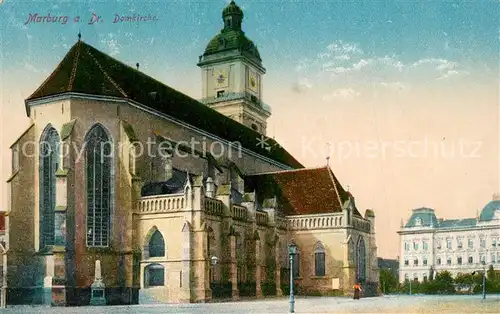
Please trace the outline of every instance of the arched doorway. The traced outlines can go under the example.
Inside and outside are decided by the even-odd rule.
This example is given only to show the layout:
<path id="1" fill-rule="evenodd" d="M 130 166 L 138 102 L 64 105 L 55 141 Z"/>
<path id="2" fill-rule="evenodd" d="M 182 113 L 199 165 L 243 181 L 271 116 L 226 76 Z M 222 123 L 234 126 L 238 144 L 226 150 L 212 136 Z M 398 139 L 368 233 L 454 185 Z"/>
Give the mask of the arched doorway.
<path id="1" fill-rule="evenodd" d="M 361 283 L 361 282 L 365 282 L 366 278 L 366 249 L 363 237 L 359 236 L 356 247 L 356 280 Z"/>

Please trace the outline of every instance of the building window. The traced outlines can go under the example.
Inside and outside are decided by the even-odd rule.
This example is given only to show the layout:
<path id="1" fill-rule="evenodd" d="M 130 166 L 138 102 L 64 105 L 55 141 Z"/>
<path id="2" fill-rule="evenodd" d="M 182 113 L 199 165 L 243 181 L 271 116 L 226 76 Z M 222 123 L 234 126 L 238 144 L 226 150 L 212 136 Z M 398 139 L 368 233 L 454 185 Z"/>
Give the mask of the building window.
<path id="1" fill-rule="evenodd" d="M 451 265 L 452 263 L 452 262 L 451 258 L 447 258 L 447 265 Z"/>
<path id="2" fill-rule="evenodd" d="M 145 276 L 145 282 L 147 287 L 164 286 L 165 282 L 164 277 L 165 279 L 165 273 L 164 266 L 157 264 L 151 264 L 153 265 L 149 265 L 146 267 Z"/>
<path id="3" fill-rule="evenodd" d="M 418 259 L 414 259 L 414 266 L 418 266 Z"/>
<path id="4" fill-rule="evenodd" d="M 474 243 L 473 239 L 468 239 L 468 246 L 471 250 L 472 249 L 474 248 Z"/>
<path id="5" fill-rule="evenodd" d="M 325 276 L 325 250 L 323 246 L 319 241 L 316 245 L 315 250 L 315 276 Z"/>
<path id="6" fill-rule="evenodd" d="M 473 264 L 474 262 L 473 256 L 469 256 L 468 258 L 468 262 L 469 264 Z"/>
<path id="7" fill-rule="evenodd" d="M 424 257 L 423 261 L 423 265 L 427 265 L 428 262 L 426 257 L 425 259 Z"/>
<path id="8" fill-rule="evenodd" d="M 481 248 L 485 248 L 486 246 L 486 240 L 485 238 L 481 238 L 480 241 L 480 246 Z"/>
<path id="9" fill-rule="evenodd" d="M 423 281 L 427 281 L 428 279 L 428 277 L 426 273 L 424 273 L 423 276 Z"/>
<path id="10" fill-rule="evenodd" d="M 441 263 L 441 259 L 439 256 L 436 260 L 436 264 L 440 265 Z"/>
<path id="11" fill-rule="evenodd" d="M 219 90 L 221 91 L 217 91 L 217 98 L 219 98 L 224 97 L 225 91 L 223 90 Z"/>
<path id="12" fill-rule="evenodd" d="M 414 281 L 418 281 L 418 276 L 415 272 L 415 274 L 413 274 L 413 279 Z"/>
<path id="13" fill-rule="evenodd" d="M 406 274 L 404 275 L 405 281 L 408 281 L 409 278 L 408 274 Z"/>
<path id="14" fill-rule="evenodd" d="M 420 218 L 416 218 L 415 223 L 416 226 L 421 226 L 422 224 L 422 219 Z"/>
<path id="15" fill-rule="evenodd" d="M 495 263 L 496 262 L 495 253 L 492 253 L 491 256 L 491 263 Z"/>
<path id="16" fill-rule="evenodd" d="M 497 241 L 494 237 L 492 240 L 492 247 L 496 247 L 497 245 Z"/>
<path id="17" fill-rule="evenodd" d="M 251 127 L 254 131 L 258 131 L 258 129 L 257 125 L 253 123 L 252 125 L 251 123 Z"/>
<path id="18" fill-rule="evenodd" d="M 40 238 L 39 247 L 41 249 L 47 246 L 55 244 L 55 220 L 56 198 L 56 173 L 59 162 L 59 137 L 57 131 L 52 127 L 50 126 L 45 129 L 40 140 L 39 179 L 40 198 L 39 203 L 40 219 L 39 223 L 40 233 Z"/>
<path id="19" fill-rule="evenodd" d="M 12 173 L 14 173 L 19 170 L 19 146 L 20 145 L 16 144 L 12 147 Z"/>
<path id="20" fill-rule="evenodd" d="M 500 265 L 500 253 L 498 254 L 497 255 L 497 263 L 499 263 Z"/>
<path id="21" fill-rule="evenodd" d="M 423 250 L 426 251 L 428 250 L 428 242 L 427 241 L 423 241 Z"/>
<path id="22" fill-rule="evenodd" d="M 356 249 L 356 256 L 357 260 L 356 265 L 357 274 L 356 279 L 360 282 L 364 282 L 366 278 L 366 248 L 363 237 L 359 236 Z"/>
<path id="23" fill-rule="evenodd" d="M 410 249 L 410 244 L 407 242 L 405 242 L 405 251 L 409 251 Z"/>
<path id="24" fill-rule="evenodd" d="M 418 242 L 414 241 L 413 244 L 413 248 L 414 250 L 418 250 L 419 247 Z"/>
<path id="25" fill-rule="evenodd" d="M 463 240 L 461 239 L 457 239 L 457 247 L 458 249 L 462 249 L 463 245 Z"/>
<path id="26" fill-rule="evenodd" d="M 451 239 L 447 239 L 447 249 L 452 249 L 452 240 Z"/>
<path id="27" fill-rule="evenodd" d="M 480 261 L 482 265 L 485 265 L 486 264 L 486 260 L 485 255 L 481 254 L 480 257 Z"/>
<path id="28" fill-rule="evenodd" d="M 113 147 L 105 130 L 101 125 L 97 125 L 89 131 L 87 136 L 86 151 L 86 167 L 87 189 L 87 245 L 90 247 L 107 247 L 109 243 L 110 230 L 111 202 L 112 197 L 111 192 L 111 177 L 112 157 Z"/>
<path id="29" fill-rule="evenodd" d="M 409 260 L 405 260 L 404 262 L 405 266 L 408 266 L 409 264 Z"/>
<path id="30" fill-rule="evenodd" d="M 151 236 L 149 243 L 149 257 L 164 257 L 165 255 L 165 246 L 164 239 L 161 233 L 157 230 L 155 230 Z"/>
<path id="31" fill-rule="evenodd" d="M 439 239 L 437 242 L 437 249 L 440 250 L 441 250 L 442 247 L 441 242 Z"/>
<path id="32" fill-rule="evenodd" d="M 462 265 L 462 257 L 458 257 L 457 259 L 457 263 L 458 265 Z"/>

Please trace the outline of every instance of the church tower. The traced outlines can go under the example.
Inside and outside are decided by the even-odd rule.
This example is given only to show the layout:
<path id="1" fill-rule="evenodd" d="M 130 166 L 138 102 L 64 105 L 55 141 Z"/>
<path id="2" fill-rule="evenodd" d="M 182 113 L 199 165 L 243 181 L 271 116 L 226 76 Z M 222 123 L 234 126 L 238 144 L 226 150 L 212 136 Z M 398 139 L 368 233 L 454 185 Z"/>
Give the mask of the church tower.
<path id="1" fill-rule="evenodd" d="M 224 26 L 220 33 L 215 36 L 208 44 L 203 55 L 199 59 L 198 65 L 202 71 L 202 102 L 221 113 L 262 134 L 266 135 L 267 121 L 271 114 L 270 107 L 262 102 L 262 78 L 265 72 L 260 55 L 257 48 L 252 41 L 247 38 L 242 30 L 243 11 L 233 1 L 223 10 L 222 15 Z"/>

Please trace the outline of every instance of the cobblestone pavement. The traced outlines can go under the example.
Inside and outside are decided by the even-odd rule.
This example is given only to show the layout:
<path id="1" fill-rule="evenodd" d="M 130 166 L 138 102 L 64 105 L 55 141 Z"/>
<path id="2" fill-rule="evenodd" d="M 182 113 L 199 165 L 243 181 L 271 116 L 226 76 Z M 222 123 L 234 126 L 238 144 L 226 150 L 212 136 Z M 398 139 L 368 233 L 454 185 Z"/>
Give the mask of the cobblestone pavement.
<path id="1" fill-rule="evenodd" d="M 500 305 L 500 295 L 488 295 L 485 301 L 481 295 L 474 295 L 470 296 L 387 296 L 357 300 L 339 297 L 297 297 L 295 305 L 295 313 L 426 313 L 499 313 Z M 286 298 L 270 299 L 234 302 L 199 304 L 168 304 L 121 306 L 62 308 L 15 306 L 0 310 L 1 313 L 63 313 L 67 314 L 86 313 L 98 314 L 103 313 L 204 313 L 252 313 L 256 314 L 265 313 L 289 313 L 289 304 Z"/>

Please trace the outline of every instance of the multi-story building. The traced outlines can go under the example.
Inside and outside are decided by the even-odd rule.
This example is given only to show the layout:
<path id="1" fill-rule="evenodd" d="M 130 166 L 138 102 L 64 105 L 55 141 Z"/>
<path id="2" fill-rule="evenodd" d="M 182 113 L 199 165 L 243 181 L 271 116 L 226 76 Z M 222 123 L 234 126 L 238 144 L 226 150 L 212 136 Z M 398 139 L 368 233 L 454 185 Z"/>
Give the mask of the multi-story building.
<path id="1" fill-rule="evenodd" d="M 456 219 L 438 219 L 433 209 L 427 208 L 414 209 L 410 218 L 398 233 L 400 237 L 400 255 L 399 278 L 400 282 L 407 280 L 415 280 L 422 281 L 427 279 L 431 274 L 446 270 L 454 276 L 459 273 L 469 273 L 487 268 L 490 264 L 496 269 L 500 269 L 500 199 L 498 195 L 494 195 L 493 200 L 484 207 L 476 218 Z"/>
<path id="2" fill-rule="evenodd" d="M 265 136 L 270 109 L 262 101 L 264 70 L 259 52 L 242 30 L 243 11 L 232 1 L 223 11 L 223 29 L 209 43 L 199 61 L 203 77 L 203 101 L 199 102 L 161 83 L 142 72 L 111 57 L 79 39 L 44 83 L 25 101 L 26 111 L 33 124 L 12 144 L 12 175 L 8 181 L 10 190 L 8 229 L 17 234 L 7 242 L 7 294 L 9 303 L 50 303 L 58 305 L 100 303 L 137 303 L 140 294 L 160 302 L 204 302 L 221 295 L 237 298 L 241 295 L 280 294 L 289 272 L 287 246 L 294 241 L 298 248 L 293 270 L 300 292 L 351 293 L 354 281 L 362 281 L 367 292 L 376 290 L 378 276 L 373 211 L 359 212 L 350 193 L 345 191 L 329 167 L 305 168 L 273 139 Z"/>

